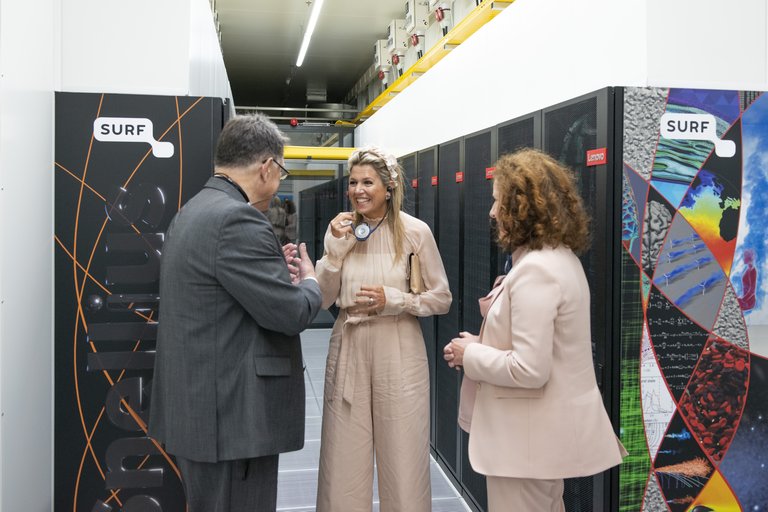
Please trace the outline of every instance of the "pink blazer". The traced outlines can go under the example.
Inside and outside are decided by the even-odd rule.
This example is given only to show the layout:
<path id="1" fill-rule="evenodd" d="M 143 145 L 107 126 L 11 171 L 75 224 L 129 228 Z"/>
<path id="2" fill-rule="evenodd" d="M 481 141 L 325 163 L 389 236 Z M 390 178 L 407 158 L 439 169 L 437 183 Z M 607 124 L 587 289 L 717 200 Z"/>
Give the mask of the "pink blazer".
<path id="1" fill-rule="evenodd" d="M 461 427 L 469 431 L 469 456 L 472 467 L 481 474 L 504 477 L 550 479 L 592 475 L 619 464 L 626 452 L 616 437 L 602 401 L 596 382 L 591 349 L 589 289 L 580 261 L 569 248 L 558 247 L 532 251 L 522 248 L 513 253 L 513 267 L 495 293 L 481 330 L 479 342 L 470 344 L 465 350 L 463 363 L 465 375 L 477 383 L 475 388 L 470 380 L 462 389 Z"/>

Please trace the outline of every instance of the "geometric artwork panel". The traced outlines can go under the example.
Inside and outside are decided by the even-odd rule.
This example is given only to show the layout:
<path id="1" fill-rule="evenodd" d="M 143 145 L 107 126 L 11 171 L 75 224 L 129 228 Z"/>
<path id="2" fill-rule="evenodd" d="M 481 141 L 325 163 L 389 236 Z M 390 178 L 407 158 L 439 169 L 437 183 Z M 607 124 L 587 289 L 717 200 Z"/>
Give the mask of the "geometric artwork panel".
<path id="1" fill-rule="evenodd" d="M 646 489 L 642 511 L 643 512 L 667 511 L 669 509 L 666 505 L 655 474 L 650 473 Z"/>
<path id="2" fill-rule="evenodd" d="M 718 156 L 716 152 L 712 152 L 707 161 L 691 184 L 678 210 L 697 232 L 701 239 L 710 249 L 713 255 L 726 273 L 730 272 L 735 247 L 740 210 L 741 178 L 742 167 L 740 153 L 727 158 Z M 741 123 L 737 121 L 723 137 L 723 140 L 731 140 L 737 147 L 741 147 Z"/>
<path id="3" fill-rule="evenodd" d="M 680 410 L 694 436 L 707 454 L 715 463 L 719 463 L 733 438 L 745 403 L 747 384 L 749 376 L 749 353 L 728 343 L 720 342 L 713 338 L 709 340 L 680 403 Z"/>
<path id="4" fill-rule="evenodd" d="M 668 409 L 674 411 L 674 404 L 657 370 L 657 380 L 647 386 L 645 379 L 645 361 L 649 360 L 651 364 L 656 365 L 644 325 L 644 314 L 641 290 L 638 284 L 640 273 L 638 265 L 625 248 L 621 255 L 621 281 L 624 285 L 621 290 L 620 314 L 623 319 L 621 333 L 621 364 L 620 371 L 622 400 L 620 404 L 619 417 L 627 420 L 620 432 L 620 438 L 628 453 L 621 465 L 621 485 L 618 495 L 618 512 L 635 512 L 641 508 L 651 466 L 643 422 L 649 417 L 645 404 L 650 400 L 657 410 L 662 406 L 659 400 L 653 401 L 654 389 L 649 389 L 650 385 L 656 384 L 656 396 L 662 392 L 667 395 Z M 660 425 L 659 439 L 666 429 L 668 418 L 657 420 Z M 642 353 L 639 349 L 637 341 L 644 338 Z"/>
<path id="5" fill-rule="evenodd" d="M 768 505 L 766 490 L 768 483 L 768 359 L 757 356 L 751 357 L 749 384 L 744 410 L 734 437 L 720 464 L 719 469 L 723 476 L 729 483 L 745 511 L 759 510 L 764 511 Z"/>
<path id="6" fill-rule="evenodd" d="M 742 510 L 738 500 L 719 471 L 715 471 L 706 485 L 692 504 L 689 510 L 697 512 L 707 512 L 711 511 L 724 512 L 741 512 Z M 754 510 L 745 508 L 744 510 Z"/>
<path id="7" fill-rule="evenodd" d="M 649 191 L 647 203 L 645 210 L 644 216 L 642 236 L 642 250 L 641 259 L 644 271 L 649 275 L 653 275 L 660 251 L 672 222 L 674 214 L 674 210 L 671 206 L 655 189 L 651 188 Z"/>
<path id="8" fill-rule="evenodd" d="M 639 254 L 639 233 L 640 229 L 639 224 L 637 208 L 637 204 L 634 197 L 629 190 L 631 190 L 627 182 L 627 178 L 625 173 L 624 180 L 622 206 L 622 240 L 624 244 L 629 250 L 631 254 Z"/>
<path id="9" fill-rule="evenodd" d="M 663 440 L 654 464 L 657 478 L 666 503 L 672 512 L 685 512 L 693 502 L 707 482 L 714 469 L 712 464 L 705 455 L 678 413 L 675 413 Z"/>
<path id="10" fill-rule="evenodd" d="M 768 357 L 768 245 L 766 241 L 768 237 L 768 174 L 766 170 L 768 155 L 768 95 L 762 94 L 753 101 L 743 112 L 741 121 L 743 144 L 743 170 L 740 213 L 737 239 L 731 281 L 743 312 L 748 334 L 751 352 Z"/>
<path id="11" fill-rule="evenodd" d="M 626 188 L 624 195 L 631 199 L 634 206 L 634 211 L 626 213 L 632 216 L 623 214 L 623 218 L 628 216 L 630 220 L 637 223 L 637 230 L 628 230 L 628 246 L 631 254 L 635 261 L 640 261 L 640 220 L 645 218 L 645 209 L 649 185 L 645 180 L 628 166 L 624 166 L 624 185 Z M 634 239 L 636 234 L 638 239 Z"/>
<path id="12" fill-rule="evenodd" d="M 727 278 L 707 246 L 681 215 L 677 215 L 671 224 L 657 264 L 654 282 L 658 288 L 676 304 L 689 317 L 706 330 L 710 329 L 715 320 L 712 311 L 717 311 L 722 300 Z"/>
<path id="13" fill-rule="evenodd" d="M 712 141 L 693 138 L 675 138 L 659 137 L 655 156 L 651 182 L 667 199 L 673 206 L 677 207 L 691 182 L 715 146 Z M 734 91 L 714 91 L 683 89 L 672 89 L 669 94 L 666 109 L 666 113 L 679 114 L 710 115 L 716 124 L 716 133 L 720 137 L 736 118 L 739 113 L 738 93 Z"/>
<path id="14" fill-rule="evenodd" d="M 647 320 L 651 344 L 658 360 L 661 371 L 675 400 L 679 401 L 707 340 L 709 334 L 690 320 L 654 286 L 652 286 L 647 311 Z"/>
<path id="15" fill-rule="evenodd" d="M 622 248 L 640 267 L 637 284 L 622 278 L 622 288 L 641 289 L 645 315 L 642 337 L 620 338 L 634 347 L 622 347 L 623 362 L 638 364 L 645 435 L 651 463 L 641 507 L 642 512 L 684 512 L 768 510 L 768 241 L 768 95 L 760 92 L 645 88 L 625 88 L 622 157 Z M 640 479 L 639 474 L 619 474 L 621 490 Z M 645 143 L 639 149 L 628 146 L 627 132 L 634 142 L 655 140 L 651 153 Z M 635 428 L 636 416 L 620 417 L 621 430 Z M 621 321 L 633 322 L 629 308 L 620 309 Z M 639 244 L 635 243 L 635 222 L 639 223 Z M 630 356 L 639 350 L 640 361 Z"/>
<path id="16" fill-rule="evenodd" d="M 659 446 L 668 427 L 675 410 L 675 402 L 668 389 L 651 346 L 647 331 L 645 328 L 643 334 L 643 341 L 640 378 L 642 395 L 643 420 L 645 427 L 647 444 L 651 459 L 656 457 Z"/>
<path id="17" fill-rule="evenodd" d="M 749 346 L 747 338 L 747 332 L 743 316 L 741 313 L 739 302 L 733 288 L 729 283 L 725 290 L 724 298 L 712 331 L 714 335 L 743 349 L 749 350 Z"/>
<path id="18" fill-rule="evenodd" d="M 661 88 L 626 88 L 624 95 L 623 146 L 623 160 L 626 166 L 632 169 L 646 180 L 650 179 L 656 145 L 658 140 L 658 120 L 664 112 L 669 90 Z"/>

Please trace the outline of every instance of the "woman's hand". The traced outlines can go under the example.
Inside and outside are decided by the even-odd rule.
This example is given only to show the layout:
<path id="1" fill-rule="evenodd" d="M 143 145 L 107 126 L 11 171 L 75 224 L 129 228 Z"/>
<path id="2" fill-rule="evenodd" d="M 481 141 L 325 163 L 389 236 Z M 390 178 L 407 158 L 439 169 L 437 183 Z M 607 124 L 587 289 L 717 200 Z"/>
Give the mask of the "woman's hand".
<path id="1" fill-rule="evenodd" d="M 341 212 L 330 221 L 331 232 L 335 238 L 347 238 L 347 235 L 353 234 L 354 214 L 353 212 Z"/>
<path id="2" fill-rule="evenodd" d="M 298 263 L 300 260 L 297 256 L 297 245 L 292 243 L 287 243 L 281 248 L 290 274 L 292 284 L 297 284 L 300 280 Z"/>
<path id="3" fill-rule="evenodd" d="M 386 295 L 382 286 L 362 286 L 360 290 L 356 295 L 357 296 L 355 309 L 359 312 L 371 314 L 372 313 L 377 313 L 384 309 L 386 302 Z"/>
<path id="4" fill-rule="evenodd" d="M 466 332 L 461 332 L 458 338 L 452 339 L 450 343 L 445 346 L 444 351 L 444 360 L 448 363 L 449 367 L 454 368 L 458 371 L 463 365 L 463 357 L 466 346 L 471 343 L 479 342 L 479 336 Z"/>

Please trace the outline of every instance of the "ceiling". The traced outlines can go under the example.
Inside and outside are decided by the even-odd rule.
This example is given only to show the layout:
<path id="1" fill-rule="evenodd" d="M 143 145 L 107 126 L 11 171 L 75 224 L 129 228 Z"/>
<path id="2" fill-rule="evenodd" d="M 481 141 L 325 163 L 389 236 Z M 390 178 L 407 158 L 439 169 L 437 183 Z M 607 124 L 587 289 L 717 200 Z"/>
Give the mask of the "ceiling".
<path id="1" fill-rule="evenodd" d="M 236 107 L 258 106 L 263 107 L 300 107 L 313 106 L 307 100 L 307 85 L 326 91 L 326 103 L 340 103 L 373 62 L 373 47 L 376 40 L 384 38 L 391 19 L 404 17 L 405 0 L 325 0 L 318 22 L 302 67 L 296 69 L 295 64 L 304 31 L 314 0 L 215 0 L 215 6 L 220 26 L 223 57 L 230 82 Z"/>

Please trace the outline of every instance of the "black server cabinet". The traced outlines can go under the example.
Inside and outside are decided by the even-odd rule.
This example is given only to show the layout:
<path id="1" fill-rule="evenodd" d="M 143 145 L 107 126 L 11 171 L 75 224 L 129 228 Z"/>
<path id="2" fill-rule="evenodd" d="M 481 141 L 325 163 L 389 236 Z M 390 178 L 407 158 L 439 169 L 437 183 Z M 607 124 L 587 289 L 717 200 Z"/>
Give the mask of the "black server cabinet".
<path id="1" fill-rule="evenodd" d="M 525 148 L 542 148 L 541 117 L 541 111 L 537 112 L 503 123 L 497 127 L 497 146 L 498 150 L 494 159 L 494 163 L 503 155 L 512 153 L 517 150 Z M 509 255 L 498 249 L 492 256 L 496 258 L 495 267 L 499 275 L 505 271 L 505 264 Z"/>
<path id="2" fill-rule="evenodd" d="M 482 321 L 478 301 L 488 293 L 497 274 L 497 250 L 493 239 L 489 216 L 489 212 L 492 205 L 492 166 L 496 149 L 496 130 L 486 130 L 468 136 L 464 139 L 463 168 L 463 256 L 462 269 L 463 279 L 461 293 L 462 305 L 462 330 L 478 334 Z M 487 508 L 487 498 L 485 478 L 472 469 L 468 456 L 468 435 L 459 429 L 461 462 L 460 467 L 460 480 L 466 492 L 465 498 L 481 510 Z"/>
<path id="3" fill-rule="evenodd" d="M 436 174 L 436 148 L 433 147 L 416 153 L 416 172 L 415 177 L 417 186 L 415 192 L 415 199 L 417 216 L 427 224 L 437 239 L 436 222 L 437 187 L 432 185 L 432 179 Z M 435 377 L 436 363 L 436 336 L 435 317 L 420 318 L 421 326 L 425 343 L 430 373 L 430 441 L 433 448 L 435 445 L 435 437 L 436 419 L 435 415 L 436 393 Z"/>
<path id="4" fill-rule="evenodd" d="M 399 161 L 404 173 L 404 179 L 405 183 L 402 210 L 407 213 L 415 216 L 416 208 L 416 189 L 413 187 L 412 180 L 416 178 L 416 154 L 411 154 L 400 158 Z"/>
<path id="5" fill-rule="evenodd" d="M 314 189 L 308 189 L 299 192 L 299 210 L 298 233 L 299 241 L 305 243 L 307 248 L 308 254 L 312 261 L 317 261 L 319 258 L 315 246 L 316 214 Z"/>
<path id="6" fill-rule="evenodd" d="M 589 282 L 591 295 L 591 318 L 594 362 L 598 381 L 607 409 L 611 414 L 612 394 L 613 327 L 614 309 L 613 279 L 615 260 L 614 251 L 617 245 L 615 216 L 614 173 L 611 163 L 614 156 L 614 89 L 603 89 L 542 110 L 543 150 L 567 165 L 575 174 L 578 188 L 591 219 L 592 247 L 580 257 Z M 568 512 L 611 510 L 607 501 L 609 482 L 608 472 L 600 475 L 566 480 L 564 497 Z M 606 164 L 588 166 L 587 151 L 604 148 L 609 158 Z"/>
<path id="7" fill-rule="evenodd" d="M 436 366 L 435 449 L 452 477 L 459 479 L 459 440 L 457 424 L 460 377 L 459 373 L 446 365 L 442 359 L 442 351 L 445 344 L 459 333 L 461 326 L 461 293 L 462 267 L 461 263 L 462 223 L 462 184 L 457 181 L 457 175 L 461 170 L 461 138 L 438 146 L 438 187 L 440 195 L 437 208 L 439 222 L 437 226 L 438 245 L 443 261 L 453 299 L 448 313 L 437 318 Z"/>
<path id="8" fill-rule="evenodd" d="M 317 259 L 320 259 L 324 253 L 324 239 L 327 228 L 331 220 L 339 213 L 342 202 L 339 192 L 339 180 L 334 179 L 314 188 L 316 191 L 315 199 L 316 203 L 315 232 L 315 239 L 314 241 Z"/>

